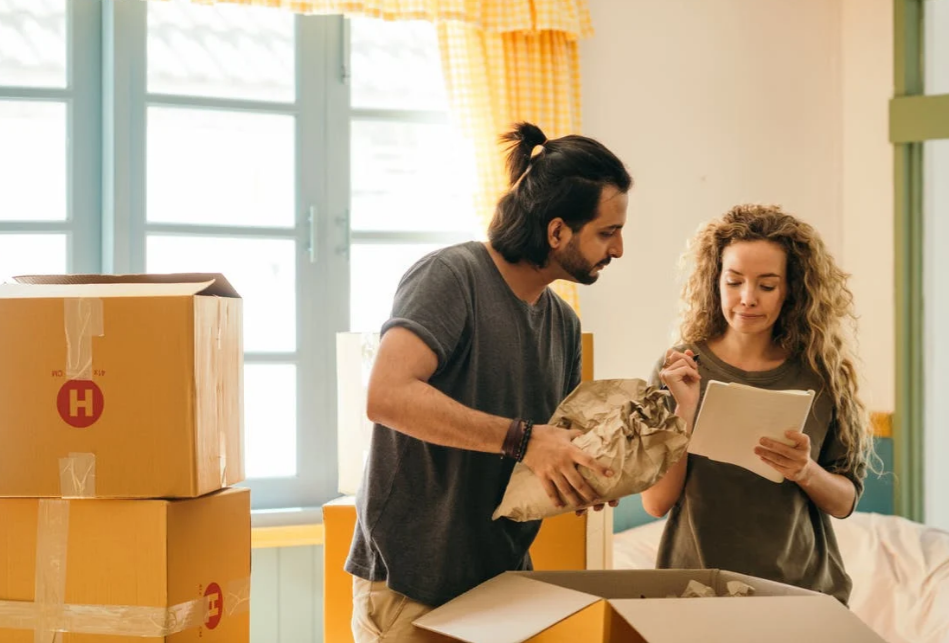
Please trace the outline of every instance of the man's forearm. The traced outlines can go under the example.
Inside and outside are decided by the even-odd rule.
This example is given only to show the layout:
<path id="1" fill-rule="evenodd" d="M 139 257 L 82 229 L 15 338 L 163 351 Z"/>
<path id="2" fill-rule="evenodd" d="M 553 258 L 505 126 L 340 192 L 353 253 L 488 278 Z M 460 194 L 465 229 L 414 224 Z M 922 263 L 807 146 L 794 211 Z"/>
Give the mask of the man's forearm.
<path id="1" fill-rule="evenodd" d="M 370 420 L 429 443 L 450 447 L 492 453 L 500 453 L 511 419 L 492 415 L 472 409 L 452 399 L 426 382 L 416 380 L 397 387 L 387 387 L 381 390 L 370 390 L 367 412 Z"/>

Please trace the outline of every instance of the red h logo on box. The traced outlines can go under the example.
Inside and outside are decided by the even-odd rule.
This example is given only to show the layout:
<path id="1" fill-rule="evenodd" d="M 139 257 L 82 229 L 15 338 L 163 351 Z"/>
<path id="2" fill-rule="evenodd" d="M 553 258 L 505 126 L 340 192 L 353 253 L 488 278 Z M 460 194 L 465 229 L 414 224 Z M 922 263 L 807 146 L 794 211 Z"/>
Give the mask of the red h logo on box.
<path id="1" fill-rule="evenodd" d="M 60 389 L 57 399 L 57 407 L 60 415 L 67 424 L 77 428 L 86 428 L 92 425 L 101 417 L 104 406 L 104 398 L 101 390 L 92 380 L 72 380 L 65 383 Z"/>
<path id="2" fill-rule="evenodd" d="M 219 625 L 223 615 L 223 592 L 218 584 L 212 582 L 207 588 L 205 592 L 205 597 L 207 600 L 207 618 L 204 625 L 210 630 L 214 629 Z"/>

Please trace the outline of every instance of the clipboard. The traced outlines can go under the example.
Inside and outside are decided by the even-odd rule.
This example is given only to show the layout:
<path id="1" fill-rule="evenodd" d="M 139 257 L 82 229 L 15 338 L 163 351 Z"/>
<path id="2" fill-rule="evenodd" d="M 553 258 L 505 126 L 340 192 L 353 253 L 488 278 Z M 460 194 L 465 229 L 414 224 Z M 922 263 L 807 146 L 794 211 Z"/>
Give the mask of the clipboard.
<path id="1" fill-rule="evenodd" d="M 776 483 L 784 481 L 783 475 L 760 459 L 753 451 L 763 436 L 785 444 L 791 444 L 784 434 L 789 429 L 803 431 L 815 394 L 813 390 L 769 390 L 737 383 L 727 383 L 711 380 L 708 384 L 695 424 L 688 452 L 715 460 L 740 466 Z"/>

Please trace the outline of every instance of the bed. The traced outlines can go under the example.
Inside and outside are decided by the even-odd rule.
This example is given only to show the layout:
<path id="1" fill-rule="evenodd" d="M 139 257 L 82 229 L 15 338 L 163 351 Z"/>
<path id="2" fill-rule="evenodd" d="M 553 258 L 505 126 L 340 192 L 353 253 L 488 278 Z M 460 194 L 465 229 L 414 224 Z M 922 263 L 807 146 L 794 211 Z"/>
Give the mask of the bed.
<path id="1" fill-rule="evenodd" d="M 857 512 L 848 519 L 833 522 L 847 570 L 854 582 L 850 605 L 852 610 L 889 643 L 949 643 L 949 533 L 894 516 L 874 513 Z M 653 568 L 664 521 L 656 521 L 614 534 L 613 543 L 613 568 L 618 569 Z"/>

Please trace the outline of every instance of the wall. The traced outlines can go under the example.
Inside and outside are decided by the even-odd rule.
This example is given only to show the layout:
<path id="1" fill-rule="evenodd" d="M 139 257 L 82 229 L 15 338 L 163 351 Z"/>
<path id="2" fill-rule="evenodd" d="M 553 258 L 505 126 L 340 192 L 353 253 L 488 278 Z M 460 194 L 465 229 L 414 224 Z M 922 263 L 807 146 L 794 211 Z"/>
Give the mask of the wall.
<path id="1" fill-rule="evenodd" d="M 849 271 L 859 319 L 861 356 L 863 360 L 867 402 L 875 410 L 891 412 L 894 408 L 895 378 L 894 299 L 894 231 L 893 153 L 888 138 L 888 102 L 893 90 L 893 43 L 892 0 L 844 0 L 842 4 L 842 153 L 842 228 L 847 232 L 842 237 L 841 257 L 844 268 Z"/>
<path id="2" fill-rule="evenodd" d="M 254 549 L 252 556 L 251 606 L 251 639 L 253 643 L 320 643 L 323 637 L 323 546 L 293 547 Z"/>
<path id="3" fill-rule="evenodd" d="M 625 257 L 609 267 L 595 286 L 580 289 L 584 328 L 596 334 L 596 377 L 645 376 L 671 341 L 681 284 L 676 262 L 699 224 L 742 202 L 777 203 L 815 225 L 842 266 L 851 273 L 862 321 L 860 340 L 873 409 L 893 410 L 892 205 L 891 153 L 886 142 L 886 106 L 892 75 L 891 3 L 887 0 L 665 0 L 589 0 L 597 36 L 581 44 L 585 133 L 603 140 L 627 162 L 636 182 L 631 198 Z"/>

